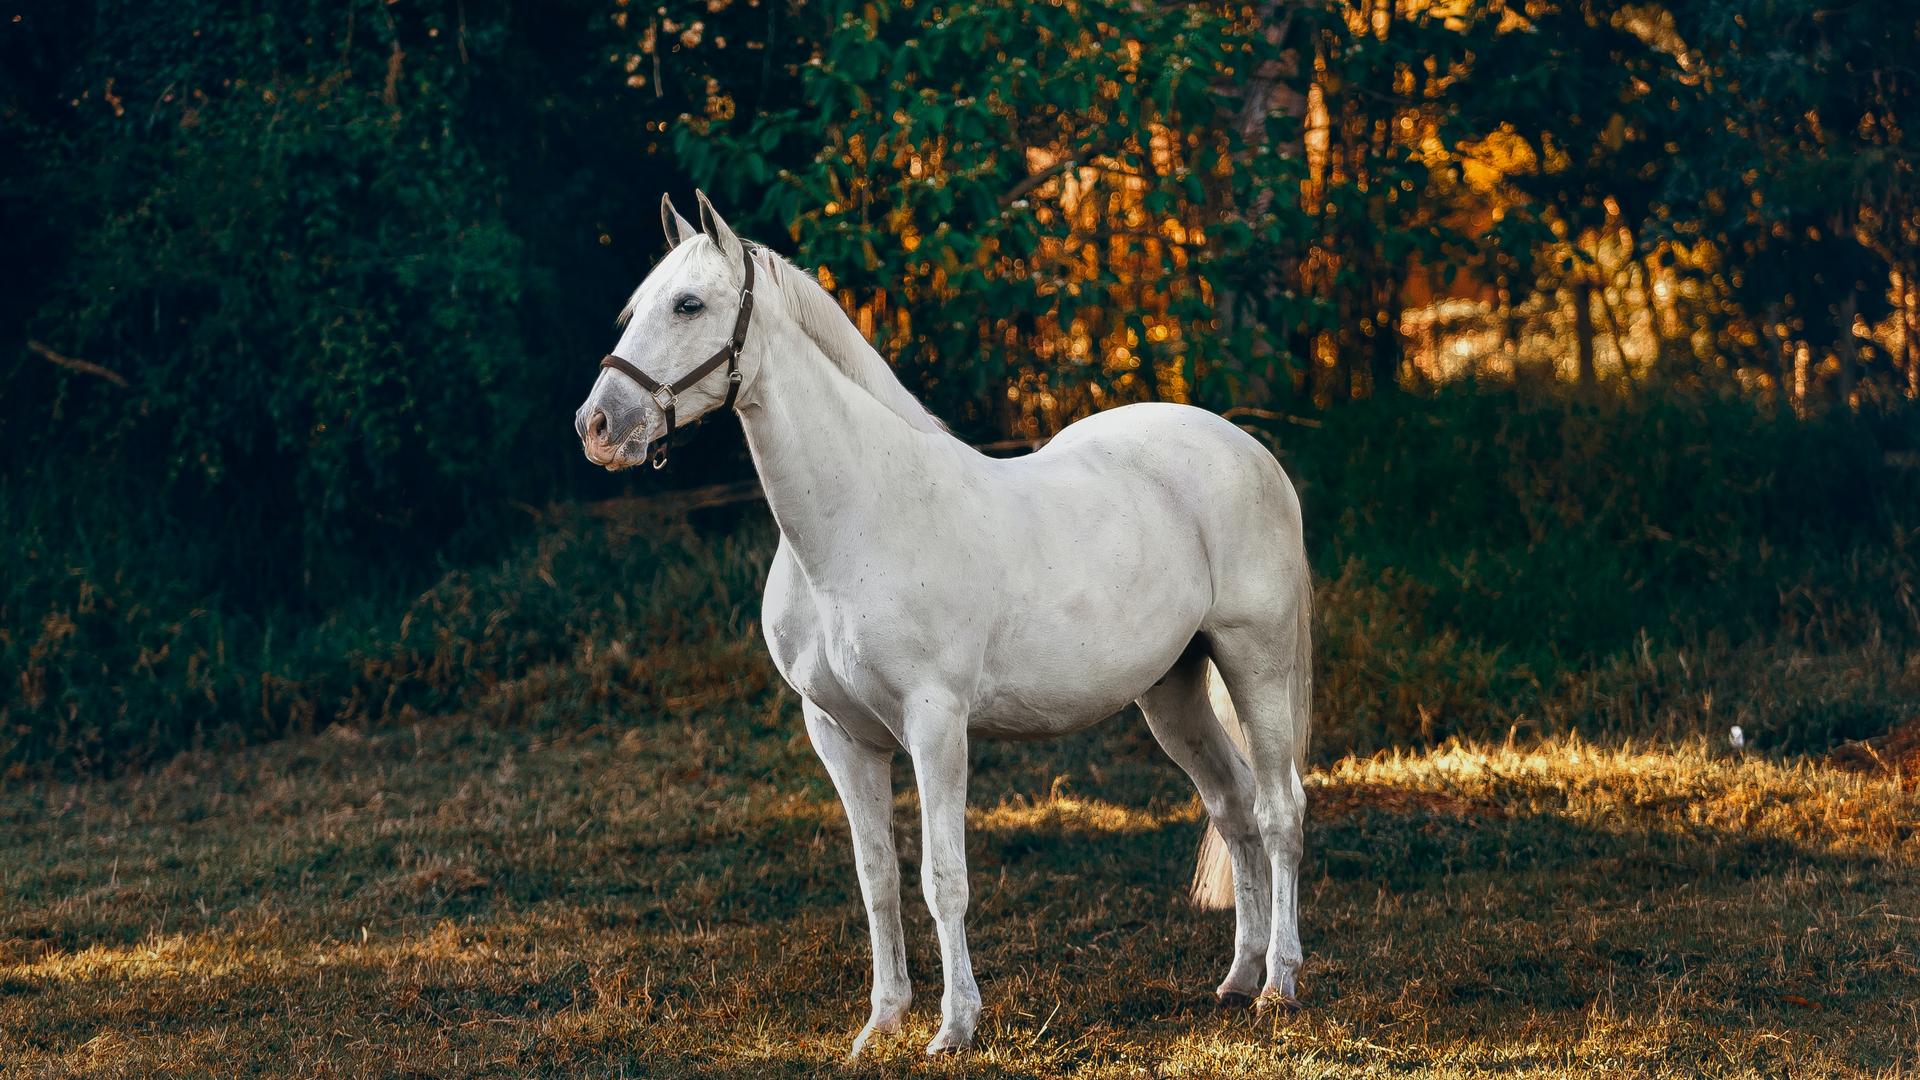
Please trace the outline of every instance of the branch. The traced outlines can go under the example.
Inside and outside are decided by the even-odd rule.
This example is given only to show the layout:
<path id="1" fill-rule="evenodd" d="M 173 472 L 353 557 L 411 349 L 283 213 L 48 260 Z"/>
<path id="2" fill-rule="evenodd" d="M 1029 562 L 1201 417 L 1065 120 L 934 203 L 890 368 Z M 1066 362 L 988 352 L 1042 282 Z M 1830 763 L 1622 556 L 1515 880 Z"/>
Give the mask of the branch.
<path id="1" fill-rule="evenodd" d="M 39 340 L 30 340 L 26 343 L 29 350 L 56 365 L 102 378 L 124 389 L 130 389 L 130 384 L 127 379 L 118 373 L 100 365 L 84 360 L 63 355 Z"/>
<path id="2" fill-rule="evenodd" d="M 1093 240 L 1129 239 L 1140 241 L 1153 241 L 1171 249 L 1189 250 L 1195 245 L 1190 242 L 1176 241 L 1160 233 L 1139 229 L 1117 228 L 1115 229 L 1096 229 L 1078 233 L 1077 236 Z"/>
<path id="3" fill-rule="evenodd" d="M 1017 184 L 1001 197 L 1002 206 L 1009 206 L 1049 180 L 1076 166 L 1075 160 L 1070 157 L 1064 157 L 1052 165 L 1030 175 Z"/>
<path id="4" fill-rule="evenodd" d="M 1271 421 L 1282 421 L 1309 428 L 1318 428 L 1323 425 L 1320 420 L 1249 406 L 1234 406 L 1221 413 L 1221 417 L 1232 420 L 1242 417 L 1248 417 Z"/>
<path id="5" fill-rule="evenodd" d="M 1071 169 L 1086 166 L 1090 159 L 1107 152 L 1113 148 L 1112 140 L 1098 139 L 1061 158 L 1047 167 L 1024 178 L 1001 197 L 1001 205 L 1008 206 L 1048 181 Z"/>

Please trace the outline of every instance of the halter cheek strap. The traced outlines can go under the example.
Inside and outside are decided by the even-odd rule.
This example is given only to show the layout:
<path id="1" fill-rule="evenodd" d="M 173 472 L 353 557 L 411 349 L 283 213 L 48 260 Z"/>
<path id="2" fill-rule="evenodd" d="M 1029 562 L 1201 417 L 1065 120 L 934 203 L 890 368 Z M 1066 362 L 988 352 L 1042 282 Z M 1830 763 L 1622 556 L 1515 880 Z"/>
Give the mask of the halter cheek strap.
<path id="1" fill-rule="evenodd" d="M 727 389 L 723 407 L 733 408 L 741 381 L 738 362 L 748 329 L 753 308 L 754 265 L 752 257 L 755 245 L 743 244 L 743 286 L 736 322 L 727 344 L 696 368 L 671 384 L 662 384 L 627 360 L 611 353 L 600 361 L 601 368 L 612 368 L 631 378 L 649 394 L 665 413 L 666 432 L 653 446 L 650 453 L 651 464 L 656 469 L 662 468 L 667 460 L 669 443 L 676 429 L 676 399 L 712 374 L 723 364 L 727 367 Z"/>

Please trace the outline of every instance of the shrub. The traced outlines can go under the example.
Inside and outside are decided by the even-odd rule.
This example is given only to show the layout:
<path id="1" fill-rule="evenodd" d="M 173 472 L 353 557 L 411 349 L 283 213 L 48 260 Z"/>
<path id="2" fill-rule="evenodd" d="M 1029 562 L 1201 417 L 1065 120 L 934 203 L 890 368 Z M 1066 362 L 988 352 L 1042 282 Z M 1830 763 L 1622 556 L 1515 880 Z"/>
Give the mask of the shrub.
<path id="1" fill-rule="evenodd" d="M 1318 596 L 1319 753 L 1517 733 L 1720 738 L 1737 722 L 1763 747 L 1806 752 L 1869 733 L 1920 710 L 1915 558 L 1916 475 L 1902 467 L 1916 415 L 1801 421 L 1737 401 L 1682 396 L 1597 406 L 1452 390 L 1425 402 L 1360 402 L 1282 435 L 1282 454 L 1304 493 L 1312 556 L 1323 577 Z M 483 710 L 501 722 L 561 725 L 686 706 L 717 680 L 770 678 L 755 630 L 758 588 L 775 536 L 761 510 L 712 532 L 669 518 L 622 519 L 609 508 L 556 508 L 418 590 L 398 587 L 376 559 L 329 607 L 263 603 L 227 587 L 221 551 L 130 484 L 100 483 L 79 500 L 0 487 L 1 555 L 11 570 L 0 593 L 0 659 L 12 685 L 0 713 L 0 757 L 17 764 L 111 771 L 201 744 L 263 738 L 334 723 L 378 723 L 454 710 Z"/>

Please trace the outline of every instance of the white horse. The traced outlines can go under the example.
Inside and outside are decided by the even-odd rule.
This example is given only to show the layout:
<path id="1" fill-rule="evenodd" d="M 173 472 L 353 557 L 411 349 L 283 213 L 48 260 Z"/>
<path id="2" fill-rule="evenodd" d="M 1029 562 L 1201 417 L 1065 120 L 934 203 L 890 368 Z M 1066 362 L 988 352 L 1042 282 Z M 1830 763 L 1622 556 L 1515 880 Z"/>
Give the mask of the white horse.
<path id="1" fill-rule="evenodd" d="M 956 439 L 911 396 L 822 286 L 772 253 L 740 241 L 701 194 L 698 232 L 662 200 L 671 251 L 631 296 L 624 332 L 575 421 L 588 459 L 611 470 L 639 463 L 678 424 L 734 403 L 781 537 L 764 592 L 763 632 L 779 671 L 801 697 L 808 733 L 846 808 L 873 947 L 872 1014 L 852 1046 L 856 1056 L 874 1034 L 899 1031 L 910 1000 L 892 823 L 892 757 L 904 748 L 918 782 L 923 830 L 922 886 L 937 929 L 945 986 L 930 1054 L 970 1047 L 981 1007 L 963 926 L 969 895 L 963 839 L 970 739 L 1041 738 L 1076 732 L 1137 701 L 1155 738 L 1196 785 L 1226 858 L 1202 856 L 1194 898 L 1236 910 L 1233 961 L 1216 994 L 1224 1004 L 1292 1004 L 1302 955 L 1296 923 L 1310 698 L 1309 583 L 1298 498 L 1279 464 L 1254 438 L 1212 413 L 1176 404 L 1135 404 L 1079 420 L 1030 457 L 989 459 Z M 1210 673 L 1221 679 L 1232 704 L 1218 713 L 1210 702 Z"/>

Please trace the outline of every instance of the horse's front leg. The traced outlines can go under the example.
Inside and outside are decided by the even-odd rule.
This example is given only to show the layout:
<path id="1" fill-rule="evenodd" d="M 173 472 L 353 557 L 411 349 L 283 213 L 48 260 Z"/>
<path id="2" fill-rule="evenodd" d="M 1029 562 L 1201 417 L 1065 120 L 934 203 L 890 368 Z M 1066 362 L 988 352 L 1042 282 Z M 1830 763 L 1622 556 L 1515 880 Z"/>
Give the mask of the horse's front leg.
<path id="1" fill-rule="evenodd" d="M 919 709 L 910 709 L 905 723 L 906 743 L 913 761 L 922 812 L 922 883 L 936 925 L 943 969 L 942 1026 L 926 1049 L 929 1055 L 964 1050 L 972 1045 L 980 1008 L 980 995 L 972 971 L 964 924 L 969 898 L 964 840 L 968 773 L 966 717 L 958 707 L 936 708 L 924 701 Z"/>
<path id="2" fill-rule="evenodd" d="M 849 822 L 859 880 L 869 920 L 873 962 L 873 979 L 870 1017 L 856 1038 L 849 1057 L 857 1057 L 874 1034 L 899 1032 L 911 999 L 901 920 L 898 860 L 893 837 L 891 768 L 892 754 L 854 741 L 822 709 L 806 700 L 802 707 L 810 737 L 841 798 Z"/>

